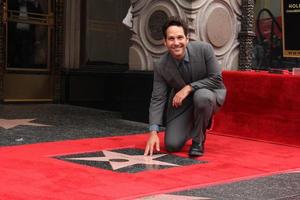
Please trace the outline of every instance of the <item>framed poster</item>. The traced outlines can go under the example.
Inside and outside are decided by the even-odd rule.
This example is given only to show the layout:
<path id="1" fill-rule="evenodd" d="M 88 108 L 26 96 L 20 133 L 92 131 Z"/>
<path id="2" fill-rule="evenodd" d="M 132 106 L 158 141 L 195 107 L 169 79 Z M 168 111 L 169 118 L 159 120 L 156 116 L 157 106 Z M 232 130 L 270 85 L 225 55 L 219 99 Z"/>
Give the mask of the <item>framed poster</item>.
<path id="1" fill-rule="evenodd" d="M 286 57 L 300 57 L 300 30 L 298 26 L 299 26 L 300 16 L 300 1 L 298 0 L 281 0 L 282 17 L 283 23 L 282 22 L 283 38 L 283 56 Z"/>

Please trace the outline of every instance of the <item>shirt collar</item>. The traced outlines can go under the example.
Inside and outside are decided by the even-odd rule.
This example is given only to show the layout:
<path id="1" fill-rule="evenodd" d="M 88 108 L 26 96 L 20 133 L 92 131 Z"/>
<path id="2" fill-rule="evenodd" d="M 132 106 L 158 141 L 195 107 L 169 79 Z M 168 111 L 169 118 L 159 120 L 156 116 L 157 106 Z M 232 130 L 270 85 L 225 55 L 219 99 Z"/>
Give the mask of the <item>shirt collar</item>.
<path id="1" fill-rule="evenodd" d="M 184 62 L 189 63 L 189 55 L 187 50 L 186 48 L 185 55 L 185 56 L 183 60 Z"/>
<path id="2" fill-rule="evenodd" d="M 187 49 L 185 51 L 185 55 L 183 59 L 183 61 L 179 61 L 175 59 L 174 59 L 177 66 L 178 67 L 179 66 L 181 62 L 188 63 L 189 63 L 189 55 Z"/>

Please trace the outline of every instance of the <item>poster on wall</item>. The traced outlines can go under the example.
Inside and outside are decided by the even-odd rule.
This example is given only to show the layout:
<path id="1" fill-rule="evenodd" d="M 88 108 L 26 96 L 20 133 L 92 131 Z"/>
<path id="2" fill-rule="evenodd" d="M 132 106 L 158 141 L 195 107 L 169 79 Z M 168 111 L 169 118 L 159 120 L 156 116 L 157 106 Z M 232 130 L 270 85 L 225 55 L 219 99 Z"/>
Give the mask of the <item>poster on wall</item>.
<path id="1" fill-rule="evenodd" d="M 300 1 L 298 0 L 281 0 L 282 2 L 281 6 L 282 10 L 282 16 L 283 24 L 282 22 L 283 34 L 283 56 L 286 57 L 300 57 L 300 30 L 298 25 L 300 20 Z"/>

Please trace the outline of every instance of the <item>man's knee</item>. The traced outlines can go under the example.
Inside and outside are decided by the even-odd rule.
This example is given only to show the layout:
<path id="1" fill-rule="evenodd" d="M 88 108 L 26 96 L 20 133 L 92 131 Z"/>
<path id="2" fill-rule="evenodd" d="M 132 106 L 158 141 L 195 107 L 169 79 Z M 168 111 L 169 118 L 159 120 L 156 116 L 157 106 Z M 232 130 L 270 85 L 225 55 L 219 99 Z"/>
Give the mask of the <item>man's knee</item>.
<path id="1" fill-rule="evenodd" d="M 215 94 L 211 91 L 206 89 L 200 89 L 202 90 L 197 90 L 194 94 L 193 98 L 194 106 L 199 109 L 206 108 L 212 106 L 216 100 Z"/>
<path id="2" fill-rule="evenodd" d="M 178 141 L 170 140 L 172 141 L 168 140 L 165 140 L 165 147 L 168 152 L 177 152 L 181 150 L 183 148 L 184 144 L 184 143 Z"/>

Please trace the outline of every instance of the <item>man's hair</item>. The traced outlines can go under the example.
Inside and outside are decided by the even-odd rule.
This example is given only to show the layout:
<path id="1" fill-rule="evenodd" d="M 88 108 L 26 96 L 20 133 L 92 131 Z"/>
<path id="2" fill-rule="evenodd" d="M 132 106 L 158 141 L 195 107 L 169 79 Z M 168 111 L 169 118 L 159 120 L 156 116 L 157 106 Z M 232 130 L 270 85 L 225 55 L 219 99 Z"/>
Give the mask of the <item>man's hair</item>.
<path id="1" fill-rule="evenodd" d="M 188 36 L 188 26 L 187 21 L 177 16 L 171 16 L 162 27 L 162 31 L 165 39 L 167 38 L 167 32 L 166 34 L 167 29 L 171 26 L 175 26 L 182 27 L 184 31 L 185 36 Z"/>

